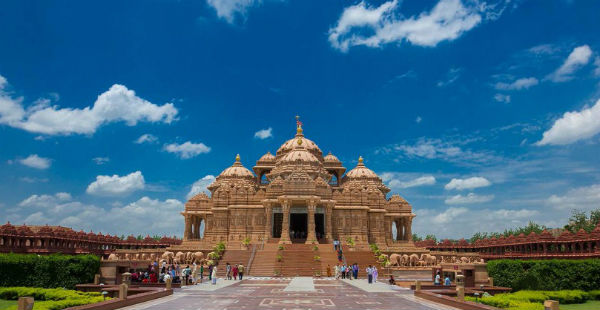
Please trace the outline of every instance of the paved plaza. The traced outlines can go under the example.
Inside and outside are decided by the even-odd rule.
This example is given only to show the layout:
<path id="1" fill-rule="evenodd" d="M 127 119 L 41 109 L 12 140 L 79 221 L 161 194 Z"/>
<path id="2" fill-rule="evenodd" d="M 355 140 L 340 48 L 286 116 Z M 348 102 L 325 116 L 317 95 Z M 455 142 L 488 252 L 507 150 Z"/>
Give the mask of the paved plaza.
<path id="1" fill-rule="evenodd" d="M 267 278 L 250 278 L 243 281 L 226 281 L 219 279 L 219 284 L 215 286 L 207 284 L 186 287 L 176 290 L 172 296 L 167 297 L 122 309 L 131 310 L 253 310 L 259 309 L 272 310 L 318 309 L 372 310 L 445 310 L 456 309 L 413 297 L 412 291 L 399 287 L 392 287 L 382 283 L 378 283 L 370 285 L 365 280 L 339 281 L 331 279 L 314 279 L 305 277 L 279 279 Z"/>

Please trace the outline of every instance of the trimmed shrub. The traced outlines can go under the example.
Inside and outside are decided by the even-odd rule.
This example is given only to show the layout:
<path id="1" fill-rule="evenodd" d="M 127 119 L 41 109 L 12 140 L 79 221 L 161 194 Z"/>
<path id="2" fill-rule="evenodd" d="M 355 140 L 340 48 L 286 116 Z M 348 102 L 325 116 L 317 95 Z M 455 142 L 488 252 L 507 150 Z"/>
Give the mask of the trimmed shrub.
<path id="1" fill-rule="evenodd" d="M 600 288 L 600 259 L 587 259 L 583 260 L 492 260 L 487 263 L 487 267 L 489 276 L 494 278 L 495 285 L 509 287 L 515 291 L 524 290 L 542 290 L 549 291 L 572 290 L 581 290 L 588 291 Z"/>
<path id="2" fill-rule="evenodd" d="M 58 288 L 52 289 L 25 287 L 8 287 L 4 288 L 0 288 L 0 299 L 12 300 L 16 300 L 20 297 L 32 296 L 36 300 L 35 305 L 35 310 L 58 310 L 70 307 L 100 302 L 104 300 L 101 294 L 97 292 L 83 292 Z M 15 305 L 12 309 L 16 309 Z"/>
<path id="3" fill-rule="evenodd" d="M 72 289 L 77 284 L 92 282 L 100 266 L 100 258 L 94 255 L 68 255 L 56 254 L 40 256 L 35 254 L 14 254 L 0 254 L 0 270 L 2 270 L 2 276 L 0 276 L 0 286 L 6 287 L 13 286 L 41 287 L 48 288 L 62 287 Z"/>
<path id="4" fill-rule="evenodd" d="M 505 309 L 514 310 L 526 309 L 531 310 L 544 310 L 543 303 L 546 300 L 557 300 L 561 304 L 579 304 L 584 303 L 588 300 L 597 298 L 600 294 L 600 291 L 594 291 L 586 292 L 579 290 L 547 291 L 533 291 L 523 290 L 515 293 L 510 293 L 498 294 L 494 296 L 479 298 L 477 301 L 487 305 Z M 472 301 L 476 301 L 476 298 L 472 297 L 465 297 L 466 300 Z"/>

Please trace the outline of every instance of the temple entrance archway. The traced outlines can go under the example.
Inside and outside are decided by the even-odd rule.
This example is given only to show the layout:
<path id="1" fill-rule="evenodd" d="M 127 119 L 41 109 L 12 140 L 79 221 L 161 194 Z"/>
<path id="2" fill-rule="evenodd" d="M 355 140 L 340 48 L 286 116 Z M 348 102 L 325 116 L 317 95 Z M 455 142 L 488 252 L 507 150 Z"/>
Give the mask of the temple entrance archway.
<path id="1" fill-rule="evenodd" d="M 291 213 L 290 216 L 290 229 L 289 227 L 290 234 L 290 238 L 293 243 L 305 243 L 307 235 L 308 217 L 307 213 Z"/>
<path id="2" fill-rule="evenodd" d="M 280 238 L 281 236 L 282 231 L 283 213 L 273 213 L 273 221 L 272 234 L 273 238 Z"/>
<path id="3" fill-rule="evenodd" d="M 317 239 L 318 240 L 322 240 L 325 236 L 325 215 L 322 213 L 317 213 L 314 215 L 315 221 L 315 231 Z"/>

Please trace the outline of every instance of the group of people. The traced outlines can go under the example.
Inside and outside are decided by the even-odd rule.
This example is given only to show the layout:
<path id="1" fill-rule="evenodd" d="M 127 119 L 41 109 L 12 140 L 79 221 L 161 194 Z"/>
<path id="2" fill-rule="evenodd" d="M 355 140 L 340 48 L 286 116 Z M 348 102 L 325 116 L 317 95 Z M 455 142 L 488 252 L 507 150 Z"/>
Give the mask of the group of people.
<path id="1" fill-rule="evenodd" d="M 355 263 L 351 265 L 341 264 L 342 263 L 335 265 L 333 270 L 335 279 L 347 279 L 351 280 L 352 278 L 357 279 L 358 277 L 359 268 L 357 263 Z M 328 277 L 331 277 L 331 268 L 328 264 L 327 271 Z"/>
<path id="2" fill-rule="evenodd" d="M 228 261 L 226 264 L 226 279 L 229 280 L 243 280 L 243 277 L 245 268 L 243 264 L 235 264 L 233 267 Z"/>
<path id="3" fill-rule="evenodd" d="M 438 270 L 434 279 L 434 285 L 441 285 L 441 276 L 439 271 Z M 451 280 L 449 276 L 447 274 L 444 280 L 444 285 L 446 286 L 450 286 L 451 284 Z"/>

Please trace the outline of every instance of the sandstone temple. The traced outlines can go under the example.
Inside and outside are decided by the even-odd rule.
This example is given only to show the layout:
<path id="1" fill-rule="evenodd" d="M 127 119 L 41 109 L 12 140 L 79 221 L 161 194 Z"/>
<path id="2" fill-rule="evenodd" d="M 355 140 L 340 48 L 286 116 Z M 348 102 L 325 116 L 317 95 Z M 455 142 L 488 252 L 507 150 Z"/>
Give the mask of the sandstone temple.
<path id="1" fill-rule="evenodd" d="M 363 158 L 359 157 L 357 166 L 347 172 L 341 161 L 331 153 L 324 156 L 317 144 L 304 136 L 301 122 L 297 121 L 296 135 L 282 144 L 273 156 L 269 151 L 259 159 L 251 171 L 243 166 L 239 154 L 231 166 L 222 171 L 208 188 L 210 196 L 203 193 L 197 194 L 186 203 L 184 212 L 185 224 L 182 249 L 198 249 L 207 248 L 219 242 L 227 243 L 228 248 L 240 246 L 244 239 L 253 244 L 270 243 L 288 244 L 295 243 L 317 244 L 332 243 L 335 239 L 345 244 L 350 238 L 357 248 L 363 248 L 375 243 L 381 248 L 400 250 L 415 249 L 412 240 L 411 226 L 414 215 L 410 204 L 397 194 L 387 198 L 390 189 L 384 185 L 380 177 L 365 165 Z"/>

